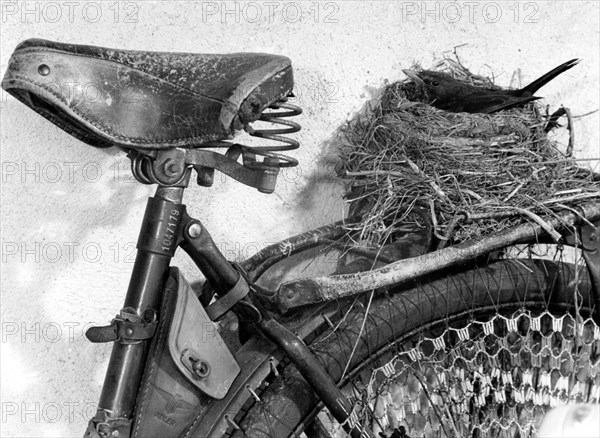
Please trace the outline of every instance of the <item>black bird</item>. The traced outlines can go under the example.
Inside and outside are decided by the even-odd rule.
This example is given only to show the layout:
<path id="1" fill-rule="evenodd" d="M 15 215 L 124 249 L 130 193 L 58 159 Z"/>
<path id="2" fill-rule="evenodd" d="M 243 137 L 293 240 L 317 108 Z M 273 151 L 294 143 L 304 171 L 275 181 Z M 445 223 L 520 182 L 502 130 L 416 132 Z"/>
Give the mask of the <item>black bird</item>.
<path id="1" fill-rule="evenodd" d="M 514 90 L 493 89 L 473 86 L 457 80 L 447 73 L 425 70 L 417 72 L 409 70 L 402 70 L 407 76 L 423 86 L 429 99 L 431 105 L 440 109 L 452 112 L 483 113 L 492 113 L 497 111 L 514 107 L 540 98 L 533 95 L 536 91 L 562 73 L 579 63 L 579 59 L 573 59 L 560 65 L 542 76 L 523 88 Z"/>

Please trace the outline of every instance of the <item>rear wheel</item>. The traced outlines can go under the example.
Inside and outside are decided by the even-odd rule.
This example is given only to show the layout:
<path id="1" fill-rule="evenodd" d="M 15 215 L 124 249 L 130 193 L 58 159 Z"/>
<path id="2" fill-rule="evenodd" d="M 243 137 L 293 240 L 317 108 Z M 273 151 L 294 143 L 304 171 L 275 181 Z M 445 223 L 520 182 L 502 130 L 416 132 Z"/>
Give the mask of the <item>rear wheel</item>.
<path id="1" fill-rule="evenodd" d="M 339 312 L 337 320 L 327 320 L 332 326 L 309 343 L 311 348 L 354 405 L 352 421 L 379 436 L 425 437 L 532 437 L 543 414 L 552 406 L 573 402 L 598 402 L 600 394 L 600 331 L 593 318 L 591 285 L 586 271 L 569 264 L 538 260 L 500 262 L 387 293 L 371 294 L 355 301 Z M 275 377 L 255 388 L 243 409 L 227 418 L 230 425 L 226 435 L 237 437 L 346 437 L 340 426 L 319 403 L 311 388 L 290 364 L 280 368 Z"/>

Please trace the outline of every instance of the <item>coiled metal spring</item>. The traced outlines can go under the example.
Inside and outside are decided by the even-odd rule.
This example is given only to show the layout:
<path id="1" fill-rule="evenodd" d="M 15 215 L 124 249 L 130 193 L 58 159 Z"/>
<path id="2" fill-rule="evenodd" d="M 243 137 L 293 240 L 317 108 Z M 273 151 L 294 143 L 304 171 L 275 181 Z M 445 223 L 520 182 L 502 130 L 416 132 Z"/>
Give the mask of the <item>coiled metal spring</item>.
<path id="1" fill-rule="evenodd" d="M 283 99 L 269 106 L 270 109 L 278 110 L 283 109 L 283 111 L 263 113 L 258 120 L 262 121 L 285 126 L 285 128 L 267 129 L 253 129 L 249 126 L 247 130 L 250 136 L 277 141 L 283 144 L 270 146 L 244 146 L 251 152 L 269 159 L 269 164 L 273 165 L 273 161 L 279 165 L 276 167 L 292 167 L 298 164 L 297 160 L 289 156 L 277 153 L 277 152 L 294 150 L 299 148 L 299 142 L 282 135 L 298 132 L 301 128 L 298 123 L 283 119 L 301 114 L 302 110 L 297 106 L 287 103 L 287 99 Z"/>
<path id="2" fill-rule="evenodd" d="M 249 136 L 275 141 L 280 144 L 253 146 L 248 145 L 236 144 L 234 150 L 238 151 L 243 156 L 244 166 L 254 168 L 274 168 L 293 167 L 298 165 L 298 161 L 290 156 L 278 153 L 284 151 L 290 151 L 299 148 L 299 142 L 283 135 L 294 133 L 300 131 L 301 127 L 298 123 L 285 119 L 296 116 L 302 113 L 302 108 L 287 102 L 287 96 L 270 105 L 268 109 L 281 111 L 263 112 L 257 121 L 262 122 L 266 122 L 283 126 L 282 128 L 266 129 L 254 129 L 248 124 L 245 129 Z M 217 141 L 206 144 L 206 146 L 220 148 L 230 147 L 235 144 L 227 141 Z M 262 162 L 256 160 L 256 156 L 264 157 Z"/>
<path id="3" fill-rule="evenodd" d="M 293 150 L 299 148 L 299 142 L 284 135 L 298 132 L 301 128 L 299 124 L 286 119 L 301 114 L 302 110 L 297 106 L 287 103 L 287 97 L 269 105 L 268 112 L 263 112 L 257 121 L 280 126 L 272 129 L 255 129 L 246 124 L 245 131 L 251 136 L 276 142 L 268 145 L 245 145 L 228 141 L 216 141 L 203 144 L 202 148 L 184 149 L 176 149 L 169 151 L 158 151 L 152 154 L 143 154 L 138 151 L 130 150 L 129 157 L 132 162 L 132 171 L 137 180 L 145 184 L 179 185 L 184 182 L 187 175 L 185 169 L 193 166 L 198 175 L 198 184 L 205 186 L 212 185 L 214 170 L 219 170 L 246 184 L 255 185 L 254 179 L 263 178 L 265 173 L 276 177 L 279 168 L 298 166 L 297 160 L 280 152 Z M 224 156 L 203 148 L 228 148 Z M 241 171 L 242 166 L 252 173 Z M 237 162 L 241 155 L 243 164 Z M 263 157 L 260 162 L 256 157 Z"/>

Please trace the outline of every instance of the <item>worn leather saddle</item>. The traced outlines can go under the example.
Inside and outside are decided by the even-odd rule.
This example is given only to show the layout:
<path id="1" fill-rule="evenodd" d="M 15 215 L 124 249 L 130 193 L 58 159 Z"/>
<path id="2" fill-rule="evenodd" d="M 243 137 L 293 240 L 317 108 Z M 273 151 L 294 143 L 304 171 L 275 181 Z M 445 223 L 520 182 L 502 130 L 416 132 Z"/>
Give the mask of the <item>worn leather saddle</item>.
<path id="1" fill-rule="evenodd" d="M 286 57 L 259 53 L 209 54 L 171 53 L 122 50 L 82 45 L 66 44 L 39 39 L 29 39 L 19 44 L 12 55 L 2 84 L 2 88 L 73 136 L 93 146 L 105 147 L 114 145 L 131 149 L 164 149 L 176 147 L 191 148 L 210 146 L 210 142 L 231 138 L 234 131 L 259 118 L 263 110 L 290 93 L 293 86 L 292 62 Z"/>

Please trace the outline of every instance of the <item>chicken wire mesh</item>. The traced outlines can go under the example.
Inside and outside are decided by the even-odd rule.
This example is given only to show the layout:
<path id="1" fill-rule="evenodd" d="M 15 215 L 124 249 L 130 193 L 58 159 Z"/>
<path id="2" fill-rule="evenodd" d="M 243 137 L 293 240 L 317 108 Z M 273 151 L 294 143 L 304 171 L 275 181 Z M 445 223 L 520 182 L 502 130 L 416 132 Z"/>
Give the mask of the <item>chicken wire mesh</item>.
<path id="1" fill-rule="evenodd" d="M 582 402 L 598 403 L 600 398 L 600 328 L 592 319 L 580 320 L 568 314 L 557 316 L 547 312 L 537 315 L 523 309 L 508 317 L 496 315 L 486 321 L 473 321 L 459 327 L 448 327 L 437 337 L 423 337 L 412 348 L 395 356 L 393 360 L 373 371 L 365 389 L 369 409 L 372 413 L 372 428 L 375 432 L 392 433 L 393 429 L 403 430 L 406 437 L 489 437 L 508 438 L 534 436 L 543 416 L 550 408 L 569 403 Z"/>

